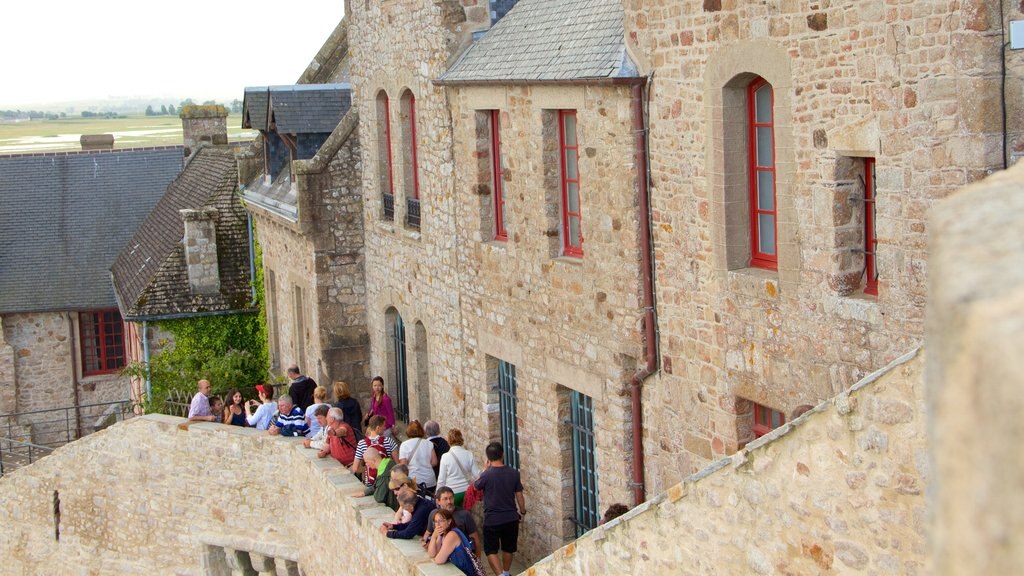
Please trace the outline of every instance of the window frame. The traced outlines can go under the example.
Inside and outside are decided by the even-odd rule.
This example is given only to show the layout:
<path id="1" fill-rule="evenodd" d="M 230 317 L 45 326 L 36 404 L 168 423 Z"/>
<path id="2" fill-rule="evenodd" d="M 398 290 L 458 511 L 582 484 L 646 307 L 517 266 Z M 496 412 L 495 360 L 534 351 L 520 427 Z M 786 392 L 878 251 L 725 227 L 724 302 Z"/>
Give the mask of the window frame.
<path id="1" fill-rule="evenodd" d="M 865 171 L 864 178 L 865 190 L 863 199 L 864 213 L 864 255 L 865 281 L 864 294 L 878 296 L 878 279 L 876 255 L 877 248 L 876 215 L 876 200 L 877 192 L 875 188 L 875 158 L 864 158 L 864 165 Z"/>
<path id="2" fill-rule="evenodd" d="M 493 199 L 494 241 L 508 241 L 508 233 L 505 223 L 505 215 L 504 211 L 505 201 L 505 196 L 503 172 L 503 163 L 501 153 L 500 110 L 491 110 L 489 115 L 491 132 L 492 179 Z"/>
<path id="3" fill-rule="evenodd" d="M 518 413 L 518 385 L 517 368 L 515 364 L 498 359 L 498 373 L 497 387 L 499 410 L 499 433 L 504 451 L 504 465 L 517 469 L 521 469 L 521 463 L 519 445 Z"/>
<path id="4" fill-rule="evenodd" d="M 125 339 L 125 328 L 124 321 L 117 308 L 108 308 L 83 311 L 79 312 L 78 319 L 79 324 L 78 329 L 81 370 L 83 377 L 104 375 L 118 372 L 127 365 L 127 349 Z M 106 330 L 115 323 L 121 327 L 119 333 L 112 336 L 120 339 L 120 346 L 121 352 L 119 365 L 112 368 L 106 367 L 111 358 L 108 354 L 108 349 L 115 347 L 117 343 L 108 344 L 106 340 L 109 335 Z M 94 336 L 97 349 L 91 354 L 86 347 L 87 340 L 85 332 L 87 317 L 90 325 L 94 327 L 95 332 Z M 96 359 L 97 364 L 100 368 L 93 370 L 87 368 L 87 356 Z M 116 314 L 116 319 L 108 322 L 103 316 L 109 313 Z M 91 315 L 98 315 L 100 321 L 96 322 Z M 113 356 L 116 364 L 118 356 Z"/>
<path id="5" fill-rule="evenodd" d="M 386 152 L 386 171 L 387 180 L 386 185 L 381 188 L 382 195 L 383 213 L 385 219 L 390 220 L 394 219 L 394 177 L 391 126 L 390 119 L 390 99 L 386 91 L 382 90 L 379 94 L 383 99 L 383 123 Z M 386 197 L 390 197 L 390 211 L 388 208 L 389 201 Z M 379 117 L 378 121 L 382 121 Z"/>
<path id="6" fill-rule="evenodd" d="M 778 178 L 776 163 L 776 143 L 774 123 L 775 118 L 774 107 L 774 88 L 763 78 L 758 77 L 747 85 L 747 116 L 749 191 L 750 236 L 750 266 L 772 270 L 777 270 L 779 249 L 777 192 Z M 760 128 L 770 128 L 771 140 L 771 166 L 758 166 L 756 129 Z M 772 176 L 772 210 L 758 208 L 758 176 L 759 172 L 770 172 Z M 770 215 L 772 219 L 774 244 L 774 254 L 761 251 L 759 217 L 763 215 Z M 765 86 L 769 88 L 771 118 L 769 122 L 756 122 L 756 92 Z"/>
<path id="7" fill-rule="evenodd" d="M 763 436 L 786 423 L 785 414 L 778 410 L 756 403 L 753 403 L 754 415 L 754 422 L 752 430 L 756 438 Z M 773 418 L 776 414 L 778 417 L 778 425 L 772 426 Z"/>
<path id="8" fill-rule="evenodd" d="M 420 199 L 419 189 L 418 168 L 418 153 L 416 123 L 416 99 L 413 92 L 409 89 L 408 93 L 409 97 L 409 111 L 410 137 L 411 169 L 413 182 L 412 183 L 412 199 L 416 200 Z"/>
<path id="9" fill-rule="evenodd" d="M 582 232 L 582 199 L 580 183 L 579 156 L 578 123 L 577 110 L 558 110 L 559 144 L 559 152 L 561 171 L 561 191 L 562 255 L 570 257 L 582 258 L 584 254 L 583 246 L 584 240 Z M 566 142 L 566 136 L 565 121 L 570 115 L 573 119 L 575 144 L 570 146 Z M 577 213 L 569 211 L 569 186 L 572 182 L 576 184 Z M 568 170 L 567 153 L 570 149 L 573 153 L 576 175 L 575 179 L 568 179 Z M 570 230 L 571 218 L 576 218 L 578 222 L 578 245 L 573 245 Z"/>

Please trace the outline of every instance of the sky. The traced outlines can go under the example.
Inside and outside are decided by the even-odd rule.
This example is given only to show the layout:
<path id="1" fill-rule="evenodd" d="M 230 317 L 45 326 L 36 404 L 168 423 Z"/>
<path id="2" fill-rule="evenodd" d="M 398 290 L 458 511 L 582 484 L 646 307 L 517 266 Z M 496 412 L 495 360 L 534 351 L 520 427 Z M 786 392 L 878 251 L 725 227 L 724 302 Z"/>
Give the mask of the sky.
<path id="1" fill-rule="evenodd" d="M 50 103 L 113 98 L 146 97 L 228 101 L 242 98 L 244 86 L 294 84 L 344 15 L 343 0 L 204 0 L 200 2 L 155 2 L 132 0 L 42 0 L 38 2 L 6 1 L 0 14 L 0 109 Z"/>

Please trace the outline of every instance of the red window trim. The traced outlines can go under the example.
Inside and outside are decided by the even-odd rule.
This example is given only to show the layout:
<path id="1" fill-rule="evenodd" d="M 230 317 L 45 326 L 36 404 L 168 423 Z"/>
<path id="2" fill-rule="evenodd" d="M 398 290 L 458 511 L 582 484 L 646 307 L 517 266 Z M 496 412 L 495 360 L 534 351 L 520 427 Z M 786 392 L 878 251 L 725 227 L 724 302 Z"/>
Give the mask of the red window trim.
<path id="1" fill-rule="evenodd" d="M 753 432 L 757 438 L 765 435 L 786 422 L 784 414 L 780 411 L 755 403 L 754 403 L 754 421 Z M 779 425 L 774 427 L 771 424 L 773 414 L 778 414 Z"/>
<path id="2" fill-rule="evenodd" d="M 865 272 L 866 281 L 864 290 L 865 294 L 878 295 L 878 284 L 876 262 L 877 239 L 875 226 L 876 218 L 875 203 L 876 199 L 875 188 L 875 158 L 865 158 L 865 185 L 864 204 Z"/>
<path id="3" fill-rule="evenodd" d="M 494 213 L 494 240 L 501 241 L 507 241 L 507 232 L 504 220 L 504 207 L 505 199 L 504 195 L 501 152 L 500 115 L 500 110 L 490 110 L 491 134 L 492 174 L 493 181 L 494 199 L 493 205 Z"/>
<path id="4" fill-rule="evenodd" d="M 573 257 L 583 257 L 584 253 L 582 245 L 584 241 L 582 233 L 582 197 L 578 197 L 578 212 L 569 212 L 568 203 L 568 183 L 577 183 L 577 194 L 581 193 L 579 176 L 578 133 L 576 135 L 576 145 L 570 146 L 566 145 L 565 118 L 571 116 L 576 120 L 576 110 L 560 110 L 558 115 L 559 129 L 559 144 L 561 171 L 562 204 L 561 209 L 562 221 L 563 255 Z M 580 226 L 580 233 L 579 246 L 572 245 L 570 235 L 570 221 L 572 217 L 578 218 Z M 566 155 L 567 150 L 572 150 L 575 158 L 577 178 L 573 180 L 568 178 Z"/>
<path id="5" fill-rule="evenodd" d="M 384 124 L 387 153 L 387 161 L 388 179 L 387 186 L 384 193 L 394 196 L 393 183 L 393 168 L 392 145 L 390 125 L 390 105 L 389 98 L 386 93 L 383 93 L 384 113 Z"/>
<path id="6" fill-rule="evenodd" d="M 748 85 L 747 92 L 748 122 L 748 167 L 750 175 L 749 188 L 750 216 L 751 254 L 750 266 L 773 270 L 777 270 L 777 257 L 779 249 L 779 240 L 777 232 L 778 217 L 776 157 L 774 127 L 774 89 L 770 91 L 772 117 L 770 122 L 756 123 L 756 107 L 755 92 L 768 83 L 762 78 L 757 78 Z M 772 141 L 772 158 L 770 167 L 761 167 L 757 166 L 756 127 L 771 127 Z M 772 214 L 774 230 L 775 254 L 767 254 L 760 251 L 758 220 L 758 214 Z M 757 174 L 763 171 L 772 172 L 772 194 L 773 200 L 773 210 L 762 210 L 758 208 Z"/>
<path id="7" fill-rule="evenodd" d="M 90 376 L 116 373 L 126 365 L 126 352 L 124 323 L 117 308 L 105 309 L 84 311 L 79 313 L 79 339 L 81 359 L 82 376 Z M 117 313 L 117 321 L 122 327 L 120 333 L 122 354 L 119 365 L 113 368 L 104 368 L 109 360 L 107 346 L 107 323 L 103 321 L 103 315 L 109 312 Z M 83 333 L 83 317 L 89 315 L 98 315 L 99 321 L 93 323 L 97 347 L 97 351 L 90 351 L 86 349 L 86 340 Z M 94 357 L 98 353 L 98 364 L 101 368 L 97 370 L 87 370 L 86 357 Z"/>
<path id="8" fill-rule="evenodd" d="M 413 199 L 419 199 L 418 167 L 417 150 L 417 140 L 415 114 L 415 95 L 410 91 L 409 94 L 409 118 L 411 138 L 411 156 L 413 185 L 412 196 Z"/>

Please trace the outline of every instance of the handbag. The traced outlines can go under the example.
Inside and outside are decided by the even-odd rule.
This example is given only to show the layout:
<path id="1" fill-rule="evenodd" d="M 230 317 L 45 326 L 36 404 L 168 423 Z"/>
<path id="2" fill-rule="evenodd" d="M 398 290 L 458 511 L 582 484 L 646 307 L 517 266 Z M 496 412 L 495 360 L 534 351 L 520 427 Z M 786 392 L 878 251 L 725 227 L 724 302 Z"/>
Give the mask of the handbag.
<path id="1" fill-rule="evenodd" d="M 471 546 L 468 538 L 461 530 L 454 528 L 460 539 L 460 546 L 470 561 L 470 566 L 465 568 L 458 566 L 464 573 L 470 574 L 470 576 L 486 576 L 486 573 L 478 557 L 474 552 Z M 466 572 L 468 567 L 473 572 Z"/>

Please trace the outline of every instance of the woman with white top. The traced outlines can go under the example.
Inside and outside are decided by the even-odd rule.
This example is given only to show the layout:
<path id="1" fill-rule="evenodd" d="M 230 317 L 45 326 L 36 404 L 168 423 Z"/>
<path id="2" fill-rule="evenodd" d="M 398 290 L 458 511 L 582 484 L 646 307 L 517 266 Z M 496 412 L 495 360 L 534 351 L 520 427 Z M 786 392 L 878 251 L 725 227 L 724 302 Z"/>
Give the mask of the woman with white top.
<path id="1" fill-rule="evenodd" d="M 321 427 L 314 415 L 317 408 L 321 406 L 325 406 L 329 409 L 330 405 L 326 403 L 327 393 L 327 389 L 322 386 L 318 386 L 314 389 L 313 396 L 314 403 L 307 407 L 305 414 L 306 421 L 309 425 L 309 430 L 306 435 L 307 438 L 314 438 L 320 431 Z"/>
<path id="2" fill-rule="evenodd" d="M 410 438 L 399 445 L 399 463 L 409 466 L 409 474 L 428 494 L 432 494 L 436 486 L 436 478 L 433 471 L 433 466 L 438 462 L 433 443 L 425 438 L 424 429 L 418 420 L 414 420 L 406 427 L 406 435 Z"/>
<path id="3" fill-rule="evenodd" d="M 446 439 L 452 448 L 440 458 L 440 468 L 437 480 L 437 487 L 447 486 L 452 489 L 455 494 L 455 505 L 456 509 L 462 508 L 465 493 L 469 486 L 481 471 L 475 462 L 473 454 L 463 447 L 464 439 L 461 430 L 457 428 L 451 428 Z"/>
<path id="4" fill-rule="evenodd" d="M 259 430 L 263 431 L 267 430 L 272 419 L 277 406 L 273 399 L 273 386 L 268 384 L 260 384 L 255 387 L 261 402 L 250 400 L 245 404 L 246 408 L 247 423 Z M 252 410 L 254 405 L 259 405 L 254 414 Z"/>

